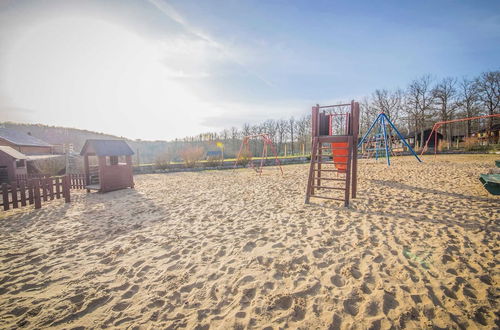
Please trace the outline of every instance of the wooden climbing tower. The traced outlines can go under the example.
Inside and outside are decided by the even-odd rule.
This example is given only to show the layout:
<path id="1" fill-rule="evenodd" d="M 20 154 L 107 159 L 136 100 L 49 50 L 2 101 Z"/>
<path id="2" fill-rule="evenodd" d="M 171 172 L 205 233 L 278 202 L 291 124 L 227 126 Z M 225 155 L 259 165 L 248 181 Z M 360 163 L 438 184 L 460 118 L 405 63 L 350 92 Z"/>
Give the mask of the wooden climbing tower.
<path id="1" fill-rule="evenodd" d="M 327 106 L 317 106 L 312 107 L 311 125 L 312 143 L 311 160 L 305 202 L 309 203 L 311 197 L 332 200 L 343 201 L 345 207 L 349 205 L 350 197 L 356 198 L 357 170 L 357 145 L 359 129 L 359 103 L 352 101 L 352 103 Z"/>

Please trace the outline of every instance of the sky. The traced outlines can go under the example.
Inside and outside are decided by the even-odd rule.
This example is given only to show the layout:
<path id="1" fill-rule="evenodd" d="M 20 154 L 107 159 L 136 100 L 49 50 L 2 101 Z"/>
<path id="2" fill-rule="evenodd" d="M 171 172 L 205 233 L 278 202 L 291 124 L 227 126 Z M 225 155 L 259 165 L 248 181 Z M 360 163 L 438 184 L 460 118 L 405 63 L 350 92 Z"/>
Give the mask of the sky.
<path id="1" fill-rule="evenodd" d="M 210 1 L 162 0 L 37 0 L 0 0 L 0 120 L 81 128 L 135 139 L 152 140 L 169 140 L 266 120 L 306 115 L 314 104 L 329 104 L 363 98 L 377 89 L 404 88 L 413 79 L 428 73 L 436 78 L 472 76 L 500 68 L 500 1 L 460 1 L 456 0 L 412 1 L 360 1 L 214 0 Z"/>

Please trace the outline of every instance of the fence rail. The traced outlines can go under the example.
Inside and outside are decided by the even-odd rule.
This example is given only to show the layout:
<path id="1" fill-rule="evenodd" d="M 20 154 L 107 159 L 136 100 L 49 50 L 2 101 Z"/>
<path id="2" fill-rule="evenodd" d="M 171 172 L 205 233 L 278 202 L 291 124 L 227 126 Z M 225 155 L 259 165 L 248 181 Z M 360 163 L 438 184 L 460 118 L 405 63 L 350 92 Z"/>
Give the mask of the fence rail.
<path id="1" fill-rule="evenodd" d="M 42 202 L 46 202 L 50 200 L 64 198 L 66 203 L 71 202 L 70 189 L 85 189 L 85 178 L 83 174 L 68 174 L 68 175 L 52 177 L 45 175 L 18 175 L 15 181 L 10 184 L 3 183 L 0 187 L 0 207 L 3 207 L 3 210 L 8 210 L 12 207 L 13 209 L 34 204 L 35 209 L 41 208 Z"/>

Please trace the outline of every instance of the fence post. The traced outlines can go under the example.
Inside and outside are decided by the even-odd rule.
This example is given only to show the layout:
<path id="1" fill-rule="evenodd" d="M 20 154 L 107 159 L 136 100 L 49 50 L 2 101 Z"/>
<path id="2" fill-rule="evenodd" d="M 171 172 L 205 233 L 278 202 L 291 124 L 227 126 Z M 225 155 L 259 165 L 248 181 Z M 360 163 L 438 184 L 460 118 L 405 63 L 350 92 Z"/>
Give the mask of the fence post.
<path id="1" fill-rule="evenodd" d="M 17 181 L 16 183 L 15 181 L 11 183 L 11 188 L 12 202 L 13 208 L 18 208 L 18 192 Z"/>
<path id="2" fill-rule="evenodd" d="M 42 198 L 45 203 L 47 200 L 48 195 L 47 182 L 46 178 L 43 176 L 39 179 L 39 183 L 42 189 Z"/>
<path id="3" fill-rule="evenodd" d="M 40 183 L 41 181 L 43 185 L 43 179 L 35 179 L 33 181 L 34 199 L 35 209 L 37 209 L 41 208 L 41 204 L 40 187 Z"/>
<path id="4" fill-rule="evenodd" d="M 34 195 L 33 180 L 29 179 L 31 180 L 27 181 L 28 189 L 28 200 L 30 205 L 34 204 Z"/>
<path id="5" fill-rule="evenodd" d="M 2 189 L 3 205 L 3 209 L 5 210 L 9 210 L 9 196 L 8 185 L 5 183 L 2 184 Z"/>
<path id="6" fill-rule="evenodd" d="M 60 199 L 61 195 L 60 192 L 61 194 L 60 184 L 61 186 L 61 181 L 59 177 L 58 176 L 55 180 L 56 192 L 56 198 L 59 199 Z"/>
<path id="7" fill-rule="evenodd" d="M 26 182 L 21 180 L 19 188 L 20 189 L 21 205 L 21 206 L 25 206 L 27 205 L 26 200 Z"/>
<path id="8" fill-rule="evenodd" d="M 50 200 L 54 200 L 54 179 L 52 177 L 48 177 L 50 178 L 47 178 L 47 180 L 50 196 Z"/>
<path id="9" fill-rule="evenodd" d="M 69 203 L 71 201 L 70 194 L 70 180 L 68 175 L 65 175 L 63 178 L 63 192 L 65 199 L 65 203 Z"/>

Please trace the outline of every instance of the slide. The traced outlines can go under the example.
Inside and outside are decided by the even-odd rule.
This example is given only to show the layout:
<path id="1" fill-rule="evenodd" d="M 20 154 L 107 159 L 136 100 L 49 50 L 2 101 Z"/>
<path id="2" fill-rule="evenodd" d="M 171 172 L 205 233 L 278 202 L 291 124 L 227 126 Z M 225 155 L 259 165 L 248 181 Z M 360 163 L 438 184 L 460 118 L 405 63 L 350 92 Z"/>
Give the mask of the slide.
<path id="1" fill-rule="evenodd" d="M 331 145 L 332 149 L 333 161 L 334 162 L 337 169 L 338 169 L 339 173 L 345 173 L 347 168 L 347 164 L 336 164 L 339 163 L 347 163 L 349 150 L 347 148 L 349 143 L 345 142 L 338 142 L 336 143 L 332 143 Z M 346 148 L 344 149 L 335 149 L 337 148 Z"/>

